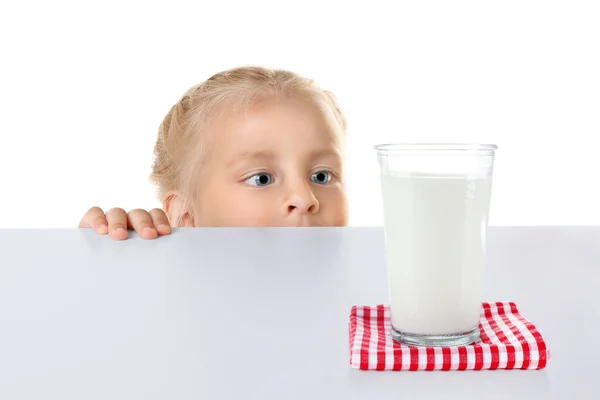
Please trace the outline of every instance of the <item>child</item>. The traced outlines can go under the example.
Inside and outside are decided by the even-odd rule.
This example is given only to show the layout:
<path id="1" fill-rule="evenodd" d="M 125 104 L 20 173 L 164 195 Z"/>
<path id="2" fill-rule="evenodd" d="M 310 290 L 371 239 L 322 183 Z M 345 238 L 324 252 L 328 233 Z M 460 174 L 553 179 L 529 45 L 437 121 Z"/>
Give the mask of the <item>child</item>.
<path id="1" fill-rule="evenodd" d="M 347 226 L 348 212 L 343 164 L 343 151 L 345 146 L 346 120 L 333 95 L 319 88 L 311 81 L 290 72 L 256 67 L 242 67 L 222 72 L 189 89 L 171 109 L 160 126 L 154 152 L 155 156 L 151 178 L 156 185 L 164 210 L 155 209 L 148 212 L 138 209 L 127 213 L 118 207 L 105 213 L 98 207 L 91 208 L 84 216 L 78 227 L 92 228 L 98 234 L 108 234 L 113 240 L 127 239 L 127 229 L 135 229 L 142 238 L 150 239 L 171 233 L 170 227 L 239 226 Z"/>

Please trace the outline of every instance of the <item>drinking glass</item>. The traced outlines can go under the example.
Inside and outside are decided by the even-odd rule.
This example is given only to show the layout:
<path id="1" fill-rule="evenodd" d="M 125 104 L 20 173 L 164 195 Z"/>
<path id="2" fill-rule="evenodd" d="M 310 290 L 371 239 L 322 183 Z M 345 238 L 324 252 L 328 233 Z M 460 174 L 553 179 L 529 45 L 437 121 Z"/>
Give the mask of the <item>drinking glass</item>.
<path id="1" fill-rule="evenodd" d="M 497 146 L 490 144 L 383 144 L 375 146 L 380 170 L 384 217 L 385 244 L 392 333 L 393 340 L 404 344 L 422 346 L 448 346 L 469 344 L 479 341 L 479 322 L 481 311 L 488 219 L 490 203 L 494 157 Z"/>

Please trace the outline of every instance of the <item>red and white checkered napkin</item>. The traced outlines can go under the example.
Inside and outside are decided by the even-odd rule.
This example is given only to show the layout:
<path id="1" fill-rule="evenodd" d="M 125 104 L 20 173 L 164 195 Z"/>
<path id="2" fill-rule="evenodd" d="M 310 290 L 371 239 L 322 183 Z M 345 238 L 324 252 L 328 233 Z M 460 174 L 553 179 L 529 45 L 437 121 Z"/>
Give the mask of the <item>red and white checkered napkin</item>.
<path id="1" fill-rule="evenodd" d="M 353 368 L 365 370 L 462 370 L 501 369 L 542 369 L 546 367 L 550 355 L 543 337 L 533 324 L 520 315 L 515 304 L 511 302 L 482 303 L 482 311 L 479 325 L 481 342 L 465 346 L 435 347 L 424 347 L 400 345 L 392 339 L 390 332 L 391 327 L 389 305 L 367 306 L 355 306 L 351 309 L 349 329 L 350 363 Z"/>

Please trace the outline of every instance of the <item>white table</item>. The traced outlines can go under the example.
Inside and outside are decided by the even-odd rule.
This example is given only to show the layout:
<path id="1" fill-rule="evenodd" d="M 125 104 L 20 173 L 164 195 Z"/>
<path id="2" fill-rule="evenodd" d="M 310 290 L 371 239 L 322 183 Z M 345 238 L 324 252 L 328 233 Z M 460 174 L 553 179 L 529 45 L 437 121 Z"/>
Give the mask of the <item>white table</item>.
<path id="1" fill-rule="evenodd" d="M 180 399 L 439 399 L 597 399 L 600 346 L 598 342 L 600 286 L 600 227 L 530 228 L 491 227 L 485 300 L 515 300 L 521 312 L 537 326 L 548 342 L 553 355 L 547 368 L 539 371 L 390 372 L 360 371 L 349 368 L 348 317 L 351 305 L 387 302 L 382 229 L 376 228 L 216 229 L 178 229 L 170 236 L 151 241 L 135 238 L 119 243 L 85 230 L 0 230 L 0 400 Z"/>

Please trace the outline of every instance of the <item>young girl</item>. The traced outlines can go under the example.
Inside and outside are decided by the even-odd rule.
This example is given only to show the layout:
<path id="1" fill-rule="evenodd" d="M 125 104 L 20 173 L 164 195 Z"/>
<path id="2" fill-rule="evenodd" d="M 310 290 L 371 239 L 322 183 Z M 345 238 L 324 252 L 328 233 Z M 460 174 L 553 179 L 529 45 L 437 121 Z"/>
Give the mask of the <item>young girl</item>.
<path id="1" fill-rule="evenodd" d="M 113 240 L 127 239 L 127 229 L 133 229 L 143 238 L 150 239 L 171 233 L 170 227 L 237 226 L 347 226 L 348 213 L 343 164 L 346 127 L 346 120 L 333 95 L 328 91 L 318 88 L 312 81 L 290 72 L 256 67 L 244 67 L 221 72 L 188 90 L 167 114 L 159 128 L 151 179 L 157 186 L 164 210 L 154 209 L 149 212 L 139 209 L 128 212 L 116 207 L 105 213 L 99 207 L 93 207 L 84 216 L 78 227 L 92 228 L 98 234 L 108 234 Z"/>

